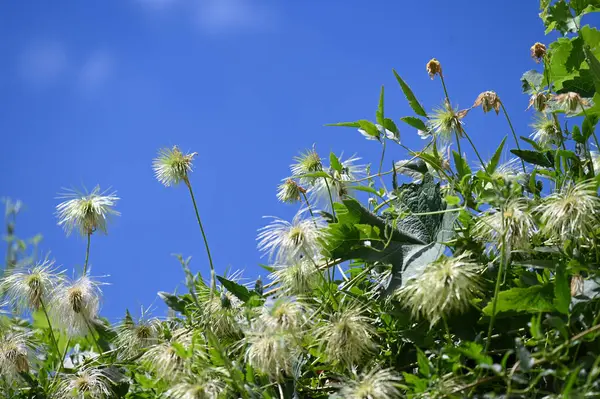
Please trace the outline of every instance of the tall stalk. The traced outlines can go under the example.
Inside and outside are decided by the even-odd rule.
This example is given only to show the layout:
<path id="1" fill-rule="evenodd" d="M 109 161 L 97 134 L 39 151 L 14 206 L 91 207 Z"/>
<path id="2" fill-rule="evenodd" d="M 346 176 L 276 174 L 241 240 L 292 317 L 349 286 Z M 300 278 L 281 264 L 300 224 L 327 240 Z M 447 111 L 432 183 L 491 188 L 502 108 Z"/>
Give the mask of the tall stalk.
<path id="1" fill-rule="evenodd" d="M 84 266 L 83 271 L 83 275 L 85 276 L 87 272 L 88 265 L 89 259 L 90 246 L 91 236 L 92 232 L 88 232 L 87 237 L 86 253 Z"/>
<path id="2" fill-rule="evenodd" d="M 206 234 L 204 230 L 202 222 L 199 213 L 197 205 L 191 184 L 187 176 L 184 181 L 189 190 L 195 211 L 197 219 L 203 238 L 209 262 L 211 273 L 211 284 L 210 293 L 211 297 L 212 297 L 216 288 L 216 278 L 214 266 Z"/>
<path id="3" fill-rule="evenodd" d="M 504 114 L 506 118 L 510 128 L 518 150 L 521 150 L 520 147 L 518 139 L 510 118 L 504 105 L 500 100 L 500 104 Z M 523 159 L 520 159 L 524 173 L 526 173 L 526 168 Z"/>
<path id="4" fill-rule="evenodd" d="M 498 299 L 499 292 L 501 284 L 501 278 L 506 261 L 506 257 L 505 253 L 506 249 L 506 230 L 504 212 L 504 208 L 501 209 L 502 217 L 501 222 L 502 228 L 502 232 L 500 258 L 500 264 L 498 270 L 492 303 L 492 313 L 489 324 L 488 329 L 487 338 L 484 352 L 487 353 L 490 345 L 493 328 L 496 316 L 496 311 Z"/>
<path id="5" fill-rule="evenodd" d="M 43 301 L 44 300 L 40 300 L 40 304 L 48 325 L 50 332 L 50 336 L 54 346 L 56 350 L 56 354 L 60 356 L 61 352 L 59 348 L 58 343 L 55 336 L 53 327 L 45 305 Z M 60 361 L 60 368 L 61 370 L 65 367 L 64 366 L 63 358 L 61 356 Z"/>

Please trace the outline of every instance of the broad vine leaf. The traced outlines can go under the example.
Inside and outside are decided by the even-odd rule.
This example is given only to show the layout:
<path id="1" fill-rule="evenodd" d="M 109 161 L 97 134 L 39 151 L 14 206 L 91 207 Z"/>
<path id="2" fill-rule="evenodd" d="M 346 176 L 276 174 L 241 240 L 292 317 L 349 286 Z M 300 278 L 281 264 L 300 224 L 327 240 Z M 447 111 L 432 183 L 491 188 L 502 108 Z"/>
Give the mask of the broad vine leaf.
<path id="1" fill-rule="evenodd" d="M 524 93 L 531 94 L 537 91 L 542 86 L 543 78 L 542 74 L 535 70 L 529 70 L 522 75 L 521 79 L 522 85 L 522 89 Z"/>
<path id="2" fill-rule="evenodd" d="M 553 303 L 554 295 L 554 288 L 552 283 L 545 285 L 537 285 L 525 288 L 513 288 L 499 293 L 496 308 L 496 314 L 509 311 L 534 313 L 541 312 L 549 312 L 555 310 Z M 485 315 L 492 316 L 493 301 L 490 301 L 482 311 Z"/>

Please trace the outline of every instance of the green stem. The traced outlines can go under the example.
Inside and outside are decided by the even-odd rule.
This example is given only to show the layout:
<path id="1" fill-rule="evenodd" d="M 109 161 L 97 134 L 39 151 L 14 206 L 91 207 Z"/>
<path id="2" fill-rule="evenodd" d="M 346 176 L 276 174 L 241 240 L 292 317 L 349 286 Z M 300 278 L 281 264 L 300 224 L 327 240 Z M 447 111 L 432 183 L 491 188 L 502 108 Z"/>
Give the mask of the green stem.
<path id="1" fill-rule="evenodd" d="M 491 338 L 494 324 L 496 316 L 496 311 L 498 299 L 501 283 L 501 278 L 503 271 L 505 260 L 506 234 L 505 227 L 504 212 L 504 208 L 501 209 L 502 215 L 502 242 L 500 258 L 500 263 L 497 274 L 493 300 L 492 305 L 492 314 L 490 320 L 485 348 L 484 353 L 487 353 L 491 342 Z"/>
<path id="2" fill-rule="evenodd" d="M 464 128 L 461 127 L 460 129 L 469 142 L 480 162 L 484 171 L 487 171 L 487 169 L 483 160 L 475 146 L 470 137 L 464 129 Z"/>
<path id="3" fill-rule="evenodd" d="M 310 214 L 316 227 L 317 225 L 314 214 L 313 212 L 307 196 L 305 192 L 302 192 L 302 195 L 304 199 Z"/>
<path id="4" fill-rule="evenodd" d="M 87 272 L 88 265 L 89 259 L 90 246 L 91 238 L 91 232 L 88 232 L 87 237 L 86 253 L 84 266 L 83 271 L 83 276 L 85 276 Z"/>
<path id="5" fill-rule="evenodd" d="M 332 210 L 332 213 L 335 219 L 337 219 L 334 206 L 333 198 L 331 192 L 331 191 L 327 178 L 324 178 L 327 189 L 330 202 Z"/>
<path id="6" fill-rule="evenodd" d="M 518 150 L 520 150 L 520 146 L 517 137 L 516 133 L 512 124 L 511 120 L 503 103 L 500 101 L 501 106 L 504 114 L 507 120 L 512 133 L 514 139 Z M 526 168 L 523 159 L 520 159 L 522 164 L 523 172 L 526 173 Z"/>
<path id="7" fill-rule="evenodd" d="M 88 320 L 87 317 L 82 316 L 88 328 L 89 332 L 92 337 L 95 344 L 100 354 L 104 353 L 95 335 L 95 330 L 91 325 Z"/>
<path id="8" fill-rule="evenodd" d="M 214 266 L 209 246 L 207 239 L 199 213 L 197 205 L 193 191 L 189 179 L 186 177 L 184 181 L 189 190 L 195 211 L 197 219 L 203 238 L 209 262 L 211 273 L 211 284 L 210 295 L 212 299 L 212 297 L 216 288 L 216 278 Z"/>
<path id="9" fill-rule="evenodd" d="M 51 321 L 44 303 L 43 300 L 40 300 L 40 304 L 48 325 L 50 332 L 51 339 L 56 349 L 56 353 L 60 356 L 60 350 L 54 332 Z M 60 362 L 60 369 L 64 368 L 63 360 L 61 357 Z"/>
<path id="10" fill-rule="evenodd" d="M 445 329 L 447 342 L 450 346 L 453 346 L 453 341 L 452 343 L 451 335 L 449 327 L 447 323 L 446 317 L 445 314 L 442 318 Z"/>

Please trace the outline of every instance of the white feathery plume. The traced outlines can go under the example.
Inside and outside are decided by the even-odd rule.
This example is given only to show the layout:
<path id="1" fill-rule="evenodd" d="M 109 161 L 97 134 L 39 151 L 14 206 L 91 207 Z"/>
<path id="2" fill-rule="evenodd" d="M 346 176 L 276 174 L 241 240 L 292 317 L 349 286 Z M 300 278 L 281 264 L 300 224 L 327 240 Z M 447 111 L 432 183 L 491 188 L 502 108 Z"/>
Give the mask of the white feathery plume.
<path id="1" fill-rule="evenodd" d="M 89 327 L 97 317 L 99 311 L 101 294 L 100 287 L 101 283 L 93 280 L 87 274 L 73 281 L 65 281 L 56 287 L 53 293 L 50 311 L 52 319 L 55 320 L 57 327 L 66 330 L 69 335 L 85 335 L 88 331 Z"/>

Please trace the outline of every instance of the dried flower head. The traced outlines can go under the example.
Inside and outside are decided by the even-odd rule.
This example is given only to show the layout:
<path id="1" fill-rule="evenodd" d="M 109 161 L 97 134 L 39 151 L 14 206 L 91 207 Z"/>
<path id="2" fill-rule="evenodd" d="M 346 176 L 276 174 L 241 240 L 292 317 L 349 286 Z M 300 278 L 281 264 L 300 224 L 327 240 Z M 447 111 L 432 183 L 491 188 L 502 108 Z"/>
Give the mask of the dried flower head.
<path id="1" fill-rule="evenodd" d="M 554 121 L 543 115 L 537 117 L 535 121 L 531 126 L 534 130 L 531 136 L 535 141 L 539 144 L 544 147 L 550 146 L 551 144 L 558 145 L 562 142 L 563 138 L 559 129 Z"/>
<path id="2" fill-rule="evenodd" d="M 300 353 L 300 348 L 298 340 L 295 334 L 291 331 L 280 329 L 272 329 L 263 325 L 259 325 L 247 333 L 243 341 L 247 345 L 246 354 L 246 358 L 250 365 L 260 372 L 268 376 L 272 380 L 277 380 L 284 375 L 290 375 Z"/>
<path id="3" fill-rule="evenodd" d="M 545 45 L 541 43 L 537 42 L 531 47 L 531 57 L 538 63 L 540 63 L 543 59 L 546 54 L 547 50 Z"/>
<path id="4" fill-rule="evenodd" d="M 119 199 L 115 195 L 116 193 L 101 192 L 98 185 L 88 194 L 71 190 L 58 198 L 68 199 L 61 203 L 56 207 L 58 220 L 58 225 L 63 227 L 68 236 L 76 229 L 83 236 L 89 235 L 98 230 L 107 233 L 107 221 L 110 216 L 120 216 L 119 212 L 113 209 Z"/>
<path id="5" fill-rule="evenodd" d="M 372 319 L 365 315 L 365 311 L 361 308 L 356 306 L 346 306 L 346 307 L 334 313 L 329 319 L 316 329 L 315 335 L 322 349 L 330 362 L 338 363 L 350 368 L 366 361 L 368 356 L 377 347 L 373 339 L 376 333 Z"/>
<path id="6" fill-rule="evenodd" d="M 113 397 L 114 393 L 114 384 L 121 380 L 121 375 L 115 369 L 109 368 L 85 367 L 75 373 L 62 375 L 57 389 L 57 398 L 73 398 L 82 399 L 86 398 L 101 399 L 108 399 Z"/>
<path id="7" fill-rule="evenodd" d="M 301 186 L 294 180 L 287 178 L 283 183 L 279 185 L 277 194 L 277 198 L 282 202 L 287 203 L 296 203 L 301 201 L 303 196 L 307 190 Z"/>
<path id="8" fill-rule="evenodd" d="M 269 306 L 263 306 L 262 311 L 258 318 L 258 319 L 266 328 L 274 330 L 279 329 L 285 330 L 291 332 L 296 332 L 302 330 L 305 326 L 307 322 L 306 316 L 306 312 L 303 305 L 296 301 L 285 298 L 280 298 L 275 300 L 273 304 Z"/>
<path id="9" fill-rule="evenodd" d="M 142 315 L 136 323 L 129 314 L 117 328 L 117 333 L 115 341 L 115 345 L 119 348 L 119 356 L 126 358 L 136 356 L 142 350 L 157 343 L 161 327 L 160 321 L 155 318 L 147 318 L 144 309 L 142 309 Z"/>
<path id="10" fill-rule="evenodd" d="M 85 275 L 74 281 L 65 281 L 56 287 L 53 293 L 50 312 L 58 327 L 64 329 L 71 335 L 83 335 L 87 333 L 90 325 L 97 317 L 99 309 L 101 292 L 100 287 L 101 283 L 92 280 L 89 276 Z"/>
<path id="11" fill-rule="evenodd" d="M 30 346 L 28 334 L 22 332 L 10 331 L 6 331 L 0 334 L 0 375 L 10 380 L 15 379 L 20 373 L 29 372 L 29 348 Z"/>
<path id="12" fill-rule="evenodd" d="M 546 93 L 542 92 L 538 92 L 531 95 L 529 100 L 529 104 L 528 105 L 527 110 L 533 106 L 536 111 L 540 112 L 544 112 L 547 108 L 548 102 L 550 99 L 550 95 Z"/>
<path id="13" fill-rule="evenodd" d="M 506 203 L 502 210 L 493 210 L 485 212 L 477 218 L 473 233 L 476 238 L 486 243 L 492 243 L 496 248 L 501 249 L 504 235 L 504 240 L 508 253 L 514 249 L 528 249 L 530 244 L 530 239 L 535 233 L 537 229 L 533 218 L 531 214 L 529 203 L 525 198 L 513 198 Z"/>
<path id="14" fill-rule="evenodd" d="M 366 169 L 364 165 L 354 164 L 362 158 L 354 156 L 344 160 L 341 154 L 338 158 L 342 166 L 341 172 L 330 167 L 328 172 L 331 178 L 319 178 L 315 180 L 313 185 L 309 190 L 310 197 L 310 202 L 326 209 L 331 209 L 331 201 L 338 202 L 351 192 L 353 181 L 361 178 L 366 175 Z"/>
<path id="15" fill-rule="evenodd" d="M 568 113 L 574 113 L 579 109 L 583 110 L 585 107 L 589 106 L 589 102 L 581 97 L 578 93 L 572 92 L 565 93 L 554 96 L 553 101 L 563 110 Z"/>
<path id="16" fill-rule="evenodd" d="M 171 381 L 176 380 L 184 370 L 184 364 L 185 360 L 178 353 L 177 346 L 186 350 L 192 345 L 193 339 L 193 332 L 183 328 L 173 331 L 170 340 L 152 346 L 140 357 L 140 362 L 159 377 Z"/>
<path id="17" fill-rule="evenodd" d="M 294 263 L 304 258 L 308 257 L 314 259 L 320 251 L 319 239 L 323 235 L 322 231 L 323 221 L 319 219 L 303 219 L 303 211 L 299 211 L 295 216 L 291 223 L 280 218 L 274 217 L 272 222 L 259 230 L 258 239 L 258 249 L 268 255 L 270 260 L 275 259 L 275 263 L 282 264 Z"/>
<path id="18" fill-rule="evenodd" d="M 278 283 L 286 294 L 291 295 L 305 295 L 311 293 L 318 285 L 321 278 L 318 273 L 320 273 L 311 261 L 307 259 L 303 259 L 288 265 L 284 265 L 276 266 L 276 270 L 268 277 L 270 278 Z"/>
<path id="19" fill-rule="evenodd" d="M 480 266 L 469 261 L 470 253 L 466 252 L 460 255 L 449 258 L 445 257 L 428 265 L 420 276 L 410 280 L 402 287 L 395 292 L 395 297 L 409 308 L 415 318 L 421 316 L 429 320 L 432 325 L 441 319 L 451 314 L 464 312 L 469 306 L 470 301 L 480 293 Z"/>
<path id="20" fill-rule="evenodd" d="M 474 102 L 473 107 L 481 106 L 485 114 L 493 109 L 498 116 L 501 105 L 501 102 L 497 94 L 493 91 L 485 91 L 478 96 Z"/>
<path id="21" fill-rule="evenodd" d="M 432 117 L 428 122 L 428 126 L 430 130 L 435 136 L 447 142 L 452 139 L 453 135 L 458 134 L 459 138 L 463 136 L 462 131 L 463 122 L 462 119 L 467 115 L 467 110 L 458 111 L 458 108 L 452 108 L 448 102 L 445 102 L 443 107 L 434 110 Z"/>
<path id="22" fill-rule="evenodd" d="M 222 380 L 213 377 L 209 375 L 198 378 L 197 374 L 194 378 L 187 378 L 184 382 L 179 382 L 170 388 L 165 394 L 166 398 L 173 399 L 215 399 L 224 392 L 227 386 Z"/>
<path id="23" fill-rule="evenodd" d="M 392 369 L 382 369 L 375 367 L 365 373 L 364 372 L 359 374 L 353 369 L 352 378 L 345 378 L 339 383 L 334 385 L 340 390 L 336 393 L 340 398 L 349 399 L 391 399 L 400 397 L 400 392 L 398 388 L 399 384 L 402 380 L 398 374 Z"/>
<path id="24" fill-rule="evenodd" d="M 294 158 L 295 163 L 290 166 L 291 171 L 293 176 L 304 176 L 302 175 L 318 172 L 323 170 L 323 164 L 321 159 L 319 155 L 314 148 L 307 150 Z M 311 177 L 300 177 L 300 183 L 305 186 L 312 185 L 315 178 Z"/>
<path id="25" fill-rule="evenodd" d="M 568 239 L 572 239 L 581 238 L 586 236 L 598 226 L 598 211 L 600 208 L 600 200 L 597 193 L 597 188 L 593 180 L 576 184 L 565 184 L 561 189 L 546 197 L 544 202 L 537 207 L 536 211 L 540 214 L 540 218 L 543 225 L 542 232 L 550 238 L 561 242 Z"/>
<path id="26" fill-rule="evenodd" d="M 181 151 L 176 145 L 171 148 L 163 148 L 159 150 L 158 155 L 153 161 L 153 167 L 156 179 L 161 183 L 167 187 L 172 185 L 176 185 L 182 181 L 187 181 L 188 177 L 188 173 L 192 171 L 193 164 L 192 162 L 197 153 L 190 153 L 186 154 Z"/>
<path id="27" fill-rule="evenodd" d="M 436 74 L 437 75 L 443 76 L 442 73 L 442 68 L 440 63 L 437 59 L 433 58 L 427 63 L 426 68 L 427 72 L 429 75 L 432 80 Z"/>
<path id="28" fill-rule="evenodd" d="M 28 309 L 34 311 L 38 310 L 42 305 L 46 306 L 49 301 L 49 297 L 60 280 L 59 275 L 54 267 L 54 262 L 46 260 L 29 269 L 19 270 L 14 271 L 5 277 L 0 283 L 0 291 L 5 293 L 7 300 L 12 306 L 21 311 Z"/>

